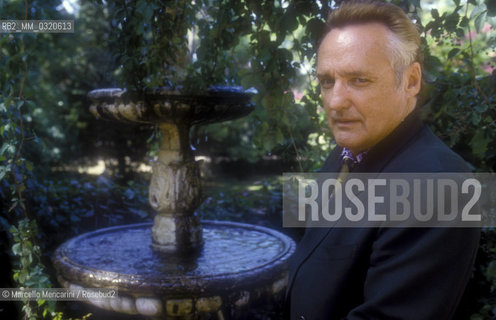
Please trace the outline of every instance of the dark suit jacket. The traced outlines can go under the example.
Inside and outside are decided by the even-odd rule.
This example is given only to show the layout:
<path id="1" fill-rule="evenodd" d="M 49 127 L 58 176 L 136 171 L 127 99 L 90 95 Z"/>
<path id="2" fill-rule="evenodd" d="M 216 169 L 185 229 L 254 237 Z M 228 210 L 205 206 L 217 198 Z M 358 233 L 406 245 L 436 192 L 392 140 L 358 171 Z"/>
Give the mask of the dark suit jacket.
<path id="1" fill-rule="evenodd" d="M 290 318 L 311 320 L 324 319 L 394 319 L 431 320 L 451 319 L 471 274 L 480 236 L 480 229 L 470 228 L 308 228 L 290 263 L 290 273 L 286 297 Z M 370 150 L 362 163 L 354 168 L 353 172 L 465 172 L 470 171 L 463 159 L 453 152 L 433 134 L 427 126 L 421 123 L 417 113 L 412 113 L 394 132 Z M 322 171 L 335 172 L 339 170 L 341 148 L 336 148 L 326 162 Z"/>

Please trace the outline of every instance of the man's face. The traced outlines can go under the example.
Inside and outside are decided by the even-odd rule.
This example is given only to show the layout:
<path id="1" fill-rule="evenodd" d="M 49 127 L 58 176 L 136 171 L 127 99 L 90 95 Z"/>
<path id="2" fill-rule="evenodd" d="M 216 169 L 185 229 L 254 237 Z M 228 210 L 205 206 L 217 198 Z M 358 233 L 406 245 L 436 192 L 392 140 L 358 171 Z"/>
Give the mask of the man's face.
<path id="1" fill-rule="evenodd" d="M 349 148 L 354 154 L 367 150 L 391 133 L 413 109 L 417 90 L 413 96 L 410 86 L 410 68 L 404 73 L 402 83 L 398 84 L 394 70 L 387 51 L 388 29 L 380 23 L 367 23 L 334 29 L 326 35 L 318 51 L 317 75 L 321 85 L 321 92 L 324 106 L 330 127 L 338 145 Z"/>

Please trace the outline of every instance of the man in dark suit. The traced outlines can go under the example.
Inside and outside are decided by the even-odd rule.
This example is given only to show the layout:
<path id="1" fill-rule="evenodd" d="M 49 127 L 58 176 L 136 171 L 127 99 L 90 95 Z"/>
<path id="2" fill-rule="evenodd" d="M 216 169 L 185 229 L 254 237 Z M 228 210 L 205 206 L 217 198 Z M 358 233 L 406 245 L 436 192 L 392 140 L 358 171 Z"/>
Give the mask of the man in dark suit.
<path id="1" fill-rule="evenodd" d="M 463 160 L 438 139 L 420 119 L 416 104 L 422 81 L 420 38 L 414 25 L 399 7 L 385 3 L 368 1 L 364 2 L 345 2 L 340 8 L 333 11 L 328 21 L 328 29 L 318 51 L 317 76 L 320 82 L 323 103 L 331 130 L 338 146 L 331 153 L 322 170 L 326 172 L 340 172 L 344 162 L 354 164 L 351 172 L 398 173 L 427 172 L 466 172 L 470 170 Z M 308 228 L 291 262 L 287 293 L 287 303 L 291 319 L 390 319 L 435 320 L 452 318 L 471 274 L 481 230 L 474 228 L 335 228 Z"/>

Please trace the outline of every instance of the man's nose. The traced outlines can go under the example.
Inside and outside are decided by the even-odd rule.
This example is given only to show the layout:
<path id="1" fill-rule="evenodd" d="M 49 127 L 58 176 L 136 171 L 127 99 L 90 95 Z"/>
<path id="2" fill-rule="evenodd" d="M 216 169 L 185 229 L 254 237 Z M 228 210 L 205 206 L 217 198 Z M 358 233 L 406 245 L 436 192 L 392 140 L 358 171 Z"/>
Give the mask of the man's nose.
<path id="1" fill-rule="evenodd" d="M 347 108 L 350 106 L 350 102 L 348 93 L 348 89 L 345 83 L 341 81 L 336 81 L 333 87 L 327 94 L 325 105 L 325 107 L 331 110 L 339 111 Z"/>

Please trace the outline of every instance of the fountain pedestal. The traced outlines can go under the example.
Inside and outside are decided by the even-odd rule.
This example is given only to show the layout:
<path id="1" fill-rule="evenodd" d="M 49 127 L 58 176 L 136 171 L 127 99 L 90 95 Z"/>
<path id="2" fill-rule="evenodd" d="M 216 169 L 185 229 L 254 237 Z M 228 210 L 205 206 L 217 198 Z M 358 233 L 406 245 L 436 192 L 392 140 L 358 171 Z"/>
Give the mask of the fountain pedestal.
<path id="1" fill-rule="evenodd" d="M 116 288 L 119 293 L 118 298 L 94 300 L 89 302 L 101 308 L 129 314 L 139 314 L 162 319 L 197 319 L 208 313 L 217 313 L 218 318 L 229 317 L 256 301 L 282 296 L 287 280 L 286 262 L 295 250 L 295 244 L 290 238 L 276 231 L 257 226 L 231 222 L 201 221 L 194 211 L 202 203 L 202 196 L 199 170 L 189 146 L 189 129 L 191 125 L 222 121 L 246 115 L 252 110 L 249 93 L 239 90 L 225 89 L 212 91 L 204 95 L 188 96 L 165 90 L 160 90 L 150 93 L 145 100 L 136 99 L 121 89 L 94 90 L 88 95 L 93 101 L 90 111 L 97 117 L 133 123 L 159 123 L 163 138 L 157 160 L 152 164 L 153 170 L 149 193 L 150 204 L 157 214 L 152 224 L 141 224 L 108 228 L 84 234 L 74 238 L 61 245 L 54 254 L 54 262 L 60 283 L 68 288 Z"/>
<path id="2" fill-rule="evenodd" d="M 202 202 L 200 175 L 198 163 L 194 159 L 189 146 L 189 127 L 185 125 L 181 126 L 173 123 L 161 123 L 160 128 L 163 138 L 156 162 L 152 164 L 153 172 L 149 193 L 149 201 L 151 205 L 158 213 L 154 220 L 152 231 L 153 240 L 152 245 L 158 251 L 172 253 L 194 251 L 202 245 L 202 230 L 199 217 L 194 215 L 194 211 Z"/>

